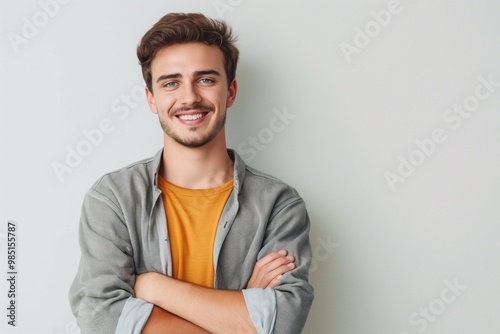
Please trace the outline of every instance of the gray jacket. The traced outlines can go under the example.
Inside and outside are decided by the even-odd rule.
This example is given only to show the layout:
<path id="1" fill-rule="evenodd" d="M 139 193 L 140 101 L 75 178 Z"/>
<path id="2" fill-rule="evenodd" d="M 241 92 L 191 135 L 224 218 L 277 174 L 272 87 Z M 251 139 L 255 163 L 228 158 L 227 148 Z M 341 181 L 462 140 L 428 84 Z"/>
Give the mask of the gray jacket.
<path id="1" fill-rule="evenodd" d="M 151 312 L 153 305 L 134 297 L 135 275 L 147 272 L 156 272 L 171 276 L 172 272 L 170 250 L 165 213 L 157 182 L 162 153 L 162 149 L 152 158 L 143 160 L 106 175 L 99 179 L 86 194 L 82 209 L 79 232 L 81 258 L 78 272 L 70 289 L 69 296 L 71 306 L 83 334 L 117 333 L 121 334 L 140 333 Z M 234 151 L 228 149 L 228 154 L 234 162 L 234 187 L 221 216 L 216 234 L 214 248 L 215 289 L 242 290 L 252 321 L 259 333 L 289 334 L 302 332 L 313 299 L 313 288 L 308 282 L 308 271 L 312 259 L 309 238 L 310 225 L 304 202 L 295 190 L 279 180 L 248 167 Z M 257 260 L 270 253 L 283 248 L 295 257 L 296 268 L 283 276 L 279 285 L 273 289 L 245 289 Z M 247 325 L 242 318 L 242 329 Z"/>

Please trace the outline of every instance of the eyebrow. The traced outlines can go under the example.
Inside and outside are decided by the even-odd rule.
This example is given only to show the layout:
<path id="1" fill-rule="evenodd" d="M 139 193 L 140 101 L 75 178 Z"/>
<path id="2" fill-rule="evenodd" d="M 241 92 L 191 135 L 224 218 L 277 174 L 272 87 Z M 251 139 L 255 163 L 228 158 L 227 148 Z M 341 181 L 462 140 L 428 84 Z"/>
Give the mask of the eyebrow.
<path id="1" fill-rule="evenodd" d="M 210 75 L 221 76 L 219 72 L 214 70 L 203 70 L 199 71 L 195 71 L 193 74 L 193 76 L 197 77 L 206 75 Z M 183 76 L 179 73 L 174 73 L 170 74 L 166 74 L 159 76 L 156 82 L 158 83 L 163 80 L 178 78 L 180 78 Z"/>
<path id="2" fill-rule="evenodd" d="M 219 72 L 214 70 L 203 70 L 201 71 L 196 71 L 193 73 L 195 77 L 207 75 L 213 75 L 221 77 L 219 76 L 221 76 Z"/>
<path id="3" fill-rule="evenodd" d="M 171 79 L 176 78 L 180 78 L 181 76 L 181 74 L 179 73 L 175 73 L 171 74 L 166 74 L 159 76 L 156 82 L 158 83 L 163 80 Z"/>

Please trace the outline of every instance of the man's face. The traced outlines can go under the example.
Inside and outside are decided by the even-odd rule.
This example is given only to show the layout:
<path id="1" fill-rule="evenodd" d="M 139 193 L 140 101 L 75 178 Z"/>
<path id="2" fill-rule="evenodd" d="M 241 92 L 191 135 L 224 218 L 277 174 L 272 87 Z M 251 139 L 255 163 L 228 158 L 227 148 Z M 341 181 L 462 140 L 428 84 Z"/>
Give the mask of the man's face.
<path id="1" fill-rule="evenodd" d="M 224 56 L 218 47 L 210 46 L 200 43 L 184 43 L 165 47 L 157 53 L 151 64 L 152 84 L 152 92 L 146 89 L 147 100 L 152 112 L 158 114 L 162 128 L 169 139 L 188 147 L 200 147 L 210 142 L 218 136 L 224 136 L 224 128 L 227 108 L 233 104 L 237 89 L 236 80 L 228 86 L 224 63 Z"/>

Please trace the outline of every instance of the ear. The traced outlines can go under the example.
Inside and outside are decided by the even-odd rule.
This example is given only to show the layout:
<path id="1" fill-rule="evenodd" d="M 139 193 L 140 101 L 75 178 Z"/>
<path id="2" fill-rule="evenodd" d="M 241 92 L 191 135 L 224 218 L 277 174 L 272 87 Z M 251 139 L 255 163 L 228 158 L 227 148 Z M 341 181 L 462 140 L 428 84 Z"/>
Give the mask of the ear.
<path id="1" fill-rule="evenodd" d="M 238 82 L 234 79 L 229 86 L 228 93 L 228 95 L 226 103 L 226 107 L 228 108 L 232 106 L 235 100 L 237 93 L 238 88 L 237 83 Z"/>
<path id="2" fill-rule="evenodd" d="M 157 110 L 154 97 L 152 92 L 146 86 L 145 90 L 146 98 L 149 106 L 152 113 L 157 114 L 158 114 L 158 110 Z"/>

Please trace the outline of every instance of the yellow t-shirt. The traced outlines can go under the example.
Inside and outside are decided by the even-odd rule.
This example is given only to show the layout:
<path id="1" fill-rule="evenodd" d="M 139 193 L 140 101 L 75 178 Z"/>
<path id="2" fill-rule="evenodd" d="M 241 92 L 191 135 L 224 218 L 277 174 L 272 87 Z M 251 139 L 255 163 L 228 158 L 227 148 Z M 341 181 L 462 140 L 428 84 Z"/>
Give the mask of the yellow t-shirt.
<path id="1" fill-rule="evenodd" d="M 177 186 L 159 176 L 158 180 L 166 213 L 172 259 L 173 277 L 177 279 L 212 288 L 214 283 L 214 273 L 213 250 L 217 227 L 224 207 L 234 186 L 233 180 L 215 188 L 205 189 L 190 189 Z"/>

